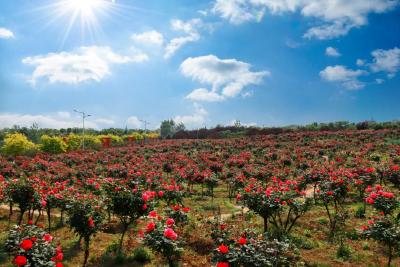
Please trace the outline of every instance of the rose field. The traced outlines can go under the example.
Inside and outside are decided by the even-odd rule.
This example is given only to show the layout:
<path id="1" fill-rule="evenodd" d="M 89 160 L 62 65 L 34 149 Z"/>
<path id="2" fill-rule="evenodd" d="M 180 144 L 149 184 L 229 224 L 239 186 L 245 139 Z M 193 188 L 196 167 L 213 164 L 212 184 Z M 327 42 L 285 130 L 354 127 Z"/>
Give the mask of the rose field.
<path id="1" fill-rule="evenodd" d="M 182 140 L 155 140 L 145 143 L 91 150 L 78 150 L 57 154 L 40 153 L 30 156 L 0 156 L 0 266 L 263 266 L 400 266 L 399 254 L 400 236 L 400 155 L 399 130 L 347 130 L 342 131 L 298 132 L 226 139 Z"/>

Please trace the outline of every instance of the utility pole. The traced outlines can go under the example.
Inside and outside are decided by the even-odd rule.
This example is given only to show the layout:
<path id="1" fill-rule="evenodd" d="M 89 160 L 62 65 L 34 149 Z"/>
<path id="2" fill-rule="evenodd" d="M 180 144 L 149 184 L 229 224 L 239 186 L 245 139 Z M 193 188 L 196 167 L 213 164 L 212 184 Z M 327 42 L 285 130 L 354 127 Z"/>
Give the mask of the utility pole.
<path id="1" fill-rule="evenodd" d="M 138 120 L 142 122 L 143 122 L 145 126 L 145 129 L 144 134 L 145 132 L 144 139 L 144 143 L 146 143 L 146 137 L 147 129 L 147 125 L 151 123 L 145 120 Z"/>
<path id="2" fill-rule="evenodd" d="M 151 123 L 145 120 L 138 120 L 144 123 L 145 127 L 145 134 L 147 131 L 147 125 Z"/>
<path id="3" fill-rule="evenodd" d="M 88 114 L 84 113 L 86 112 L 79 111 L 75 109 L 74 108 L 74 112 L 78 113 L 82 115 L 82 136 L 83 134 L 82 143 L 82 149 L 85 150 L 85 139 L 84 141 L 85 137 L 85 118 L 89 117 L 90 116 L 92 115 Z"/>

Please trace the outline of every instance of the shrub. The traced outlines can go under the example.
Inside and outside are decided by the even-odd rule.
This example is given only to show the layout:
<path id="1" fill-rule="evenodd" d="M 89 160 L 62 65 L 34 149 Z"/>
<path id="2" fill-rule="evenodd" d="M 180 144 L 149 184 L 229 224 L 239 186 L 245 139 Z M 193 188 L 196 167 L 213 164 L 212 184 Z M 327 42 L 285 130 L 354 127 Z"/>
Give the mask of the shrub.
<path id="1" fill-rule="evenodd" d="M 73 231 L 82 239 L 83 237 L 85 246 L 84 248 L 85 252 L 84 256 L 83 267 L 86 266 L 87 261 L 89 254 L 90 238 L 100 230 L 103 219 L 103 214 L 99 210 L 99 206 L 95 207 L 92 203 L 82 200 L 78 201 L 72 202 L 68 209 L 69 216 L 68 223 Z"/>
<path id="2" fill-rule="evenodd" d="M 177 261 L 180 257 L 183 250 L 181 247 L 181 243 L 178 238 L 178 234 L 174 230 L 174 225 L 168 223 L 168 220 L 163 220 L 161 221 L 153 221 L 149 222 L 145 230 L 144 240 L 144 244 L 156 253 L 160 254 L 167 259 L 168 263 L 170 267 L 175 266 Z"/>
<path id="3" fill-rule="evenodd" d="M 151 260 L 151 255 L 149 251 L 146 248 L 142 247 L 138 247 L 134 249 L 132 254 L 131 259 L 137 262 L 143 263 L 148 262 Z"/>
<path id="4" fill-rule="evenodd" d="M 111 195 L 110 199 L 112 212 L 120 219 L 122 226 L 122 231 L 121 238 L 119 244 L 119 251 L 121 251 L 125 234 L 130 224 L 134 222 L 142 216 L 147 215 L 150 210 L 152 210 L 152 206 L 151 199 L 154 195 L 149 192 L 135 189 L 137 190 L 122 189 L 121 191 L 114 191 Z"/>
<path id="5" fill-rule="evenodd" d="M 61 137 L 44 135 L 42 136 L 41 137 L 41 145 L 40 147 L 43 152 L 45 152 L 55 154 L 62 153 L 67 151 L 67 145 Z"/>
<path id="6" fill-rule="evenodd" d="M 235 240 L 228 238 L 214 250 L 212 261 L 218 264 L 216 266 L 290 266 L 289 262 L 291 261 L 290 257 L 286 254 L 289 250 L 290 244 L 286 241 L 269 240 L 266 238 L 261 239 L 255 238 L 254 234 L 248 233 L 245 232 Z"/>
<path id="7" fill-rule="evenodd" d="M 348 246 L 342 243 L 341 243 L 338 248 L 336 253 L 336 257 L 339 258 L 344 259 L 342 260 L 347 260 L 351 258 L 352 251 L 351 250 Z"/>
<path id="8" fill-rule="evenodd" d="M 242 201 L 244 205 L 259 215 L 264 219 L 264 232 L 268 232 L 268 223 L 270 223 L 274 226 L 279 237 L 287 234 L 291 231 L 297 220 L 307 212 L 311 206 L 311 199 L 302 197 L 303 194 L 298 189 L 296 181 L 292 181 L 288 180 L 283 182 L 275 178 L 273 185 L 264 188 L 256 184 L 251 183 L 241 191 L 237 198 Z"/>
<path id="9" fill-rule="evenodd" d="M 399 252 L 400 228 L 400 224 L 398 220 L 388 216 L 381 218 L 376 221 L 370 221 L 368 227 L 364 227 L 364 231 L 363 233 L 367 238 L 371 238 L 383 244 L 387 247 L 388 261 L 388 266 L 390 266 L 393 257 Z"/>
<path id="10" fill-rule="evenodd" d="M 25 181 L 19 181 L 16 183 L 11 183 L 7 189 L 8 193 L 8 197 L 11 202 L 17 204 L 20 210 L 20 216 L 18 220 L 18 224 L 21 224 L 23 217 L 24 213 L 32 208 L 35 204 L 35 202 L 39 202 L 39 196 L 33 187 L 32 184 L 24 182 Z"/>
<path id="11" fill-rule="evenodd" d="M 37 149 L 36 145 L 32 142 L 28 140 L 28 138 L 24 135 L 19 133 L 15 133 L 13 134 L 7 134 L 4 140 L 4 144 L 1 149 L 4 154 L 13 156 L 29 154 L 30 153 L 34 153 Z"/>
<path id="12" fill-rule="evenodd" d="M 376 185 L 374 190 L 370 187 L 367 188 L 367 192 L 370 192 L 369 196 L 364 200 L 368 203 L 372 205 L 375 209 L 381 212 L 385 215 L 390 215 L 399 206 L 399 202 L 396 198 L 394 194 L 390 192 L 383 191 L 381 186 L 380 185 Z"/>
<path id="13" fill-rule="evenodd" d="M 75 150 L 79 149 L 82 143 L 82 138 L 80 136 L 71 133 L 71 134 L 68 135 L 66 139 L 67 148 L 69 151 L 74 150 Z"/>
<path id="14" fill-rule="evenodd" d="M 85 144 L 85 148 L 90 149 L 99 149 L 101 145 L 101 141 L 96 137 L 98 136 L 90 135 L 86 135 L 83 137 L 80 138 L 83 139 Z"/>
<path id="15" fill-rule="evenodd" d="M 9 231 L 9 235 L 5 244 L 6 249 L 13 258 L 13 264 L 19 266 L 41 266 L 45 267 L 62 266 L 63 255 L 61 247 L 56 247 L 52 241 L 52 236 L 48 234 L 42 229 L 34 225 L 25 225 L 21 226 L 16 226 Z"/>

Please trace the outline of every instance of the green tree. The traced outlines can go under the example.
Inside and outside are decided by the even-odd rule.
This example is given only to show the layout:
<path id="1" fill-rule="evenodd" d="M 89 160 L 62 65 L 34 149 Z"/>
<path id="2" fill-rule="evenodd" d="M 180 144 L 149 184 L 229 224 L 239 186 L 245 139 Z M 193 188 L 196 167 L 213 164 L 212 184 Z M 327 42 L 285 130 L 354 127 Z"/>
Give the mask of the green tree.
<path id="1" fill-rule="evenodd" d="M 165 120 L 161 122 L 160 130 L 160 134 L 161 138 L 165 139 L 168 138 L 172 138 L 175 132 L 175 123 L 172 119 L 170 120 Z"/>

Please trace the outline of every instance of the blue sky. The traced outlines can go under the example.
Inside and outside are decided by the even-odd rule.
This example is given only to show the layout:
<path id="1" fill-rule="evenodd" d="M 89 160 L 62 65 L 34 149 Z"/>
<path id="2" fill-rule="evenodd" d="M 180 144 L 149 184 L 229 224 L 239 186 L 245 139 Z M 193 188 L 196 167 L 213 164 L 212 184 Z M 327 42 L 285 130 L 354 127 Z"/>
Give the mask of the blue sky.
<path id="1" fill-rule="evenodd" d="M 30 126 L 34 121 L 42 127 L 80 127 L 80 120 L 74 109 L 82 110 L 94 115 L 87 120 L 90 127 L 99 128 L 118 127 L 139 128 L 144 126 L 139 120 L 151 121 L 150 128 L 157 128 L 161 120 L 172 118 L 192 128 L 229 124 L 236 120 L 247 125 L 274 126 L 343 120 L 358 121 L 373 119 L 380 121 L 400 119 L 400 74 L 400 2 L 396 0 L 216 0 L 205 1 L 183 0 L 158 1 L 108 0 L 3 0 L 0 4 L 0 127 L 8 127 L 16 124 Z"/>

